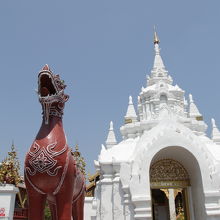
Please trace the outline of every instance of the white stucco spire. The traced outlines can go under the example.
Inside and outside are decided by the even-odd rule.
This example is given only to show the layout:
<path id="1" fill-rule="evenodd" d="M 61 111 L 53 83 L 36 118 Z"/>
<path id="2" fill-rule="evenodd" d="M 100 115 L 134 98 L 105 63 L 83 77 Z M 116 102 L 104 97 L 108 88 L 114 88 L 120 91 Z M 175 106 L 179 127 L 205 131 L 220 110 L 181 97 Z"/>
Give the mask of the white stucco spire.
<path id="1" fill-rule="evenodd" d="M 159 44 L 160 43 L 159 38 L 157 34 L 156 30 L 154 30 L 154 43 L 155 55 L 154 64 L 153 68 L 164 68 L 165 70 L 165 67 L 162 59 L 160 55 L 160 51 Z"/>
<path id="2" fill-rule="evenodd" d="M 215 121 L 212 117 L 211 122 L 212 120 L 212 130 L 211 137 L 214 142 L 219 145 L 220 145 L 220 132 L 217 126 L 216 125 Z"/>
<path id="3" fill-rule="evenodd" d="M 129 96 L 129 102 L 127 112 L 125 118 L 125 123 L 131 123 L 137 121 L 137 115 L 133 104 L 132 97 L 133 96 Z"/>
<path id="4" fill-rule="evenodd" d="M 140 96 L 137 97 L 138 101 L 138 104 L 142 103 L 140 101 Z"/>
<path id="5" fill-rule="evenodd" d="M 188 106 L 188 102 L 186 98 L 185 97 L 184 95 L 184 105 L 187 106 Z"/>
<path id="6" fill-rule="evenodd" d="M 106 148 L 109 148 L 117 144 L 117 141 L 115 135 L 113 126 L 113 122 L 111 120 L 108 134 L 106 141 Z"/>
<path id="7" fill-rule="evenodd" d="M 189 116 L 192 118 L 196 118 L 198 120 L 202 120 L 202 116 L 197 107 L 195 103 L 194 102 L 193 98 L 191 94 L 189 94 L 189 103 L 190 101 L 189 108 Z"/>
<path id="8" fill-rule="evenodd" d="M 160 49 L 159 45 L 160 41 L 158 36 L 156 30 L 154 30 L 154 47 L 155 53 L 154 62 L 150 77 L 147 78 L 147 85 L 149 86 L 154 84 L 160 81 L 163 81 L 169 84 L 172 84 L 173 80 L 172 80 L 171 76 L 168 75 L 168 71 L 165 68 L 165 66 L 163 62 L 162 58 L 160 54 Z"/>
<path id="9" fill-rule="evenodd" d="M 185 97 L 184 95 L 183 99 L 184 97 L 184 110 L 186 117 L 188 114 L 188 102 Z"/>

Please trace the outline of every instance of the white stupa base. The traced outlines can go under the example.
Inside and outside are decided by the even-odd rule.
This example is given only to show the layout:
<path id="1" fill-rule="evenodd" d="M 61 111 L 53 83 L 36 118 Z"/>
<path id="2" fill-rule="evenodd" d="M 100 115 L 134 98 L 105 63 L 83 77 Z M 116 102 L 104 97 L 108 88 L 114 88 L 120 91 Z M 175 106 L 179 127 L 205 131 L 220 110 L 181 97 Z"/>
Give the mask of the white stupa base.
<path id="1" fill-rule="evenodd" d="M 0 220 L 13 220 L 14 211 L 15 199 L 16 193 L 18 192 L 18 188 L 13 185 L 9 184 L 5 184 L 7 185 L 0 185 Z"/>

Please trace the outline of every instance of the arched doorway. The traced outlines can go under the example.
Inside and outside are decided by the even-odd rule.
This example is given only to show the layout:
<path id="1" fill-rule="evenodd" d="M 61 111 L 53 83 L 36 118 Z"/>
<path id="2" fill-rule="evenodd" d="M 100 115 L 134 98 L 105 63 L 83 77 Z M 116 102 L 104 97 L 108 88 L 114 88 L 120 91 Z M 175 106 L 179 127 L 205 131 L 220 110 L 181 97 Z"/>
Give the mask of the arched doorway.
<path id="1" fill-rule="evenodd" d="M 189 209 L 188 198 L 187 187 L 190 186 L 190 179 L 188 174 L 185 168 L 178 161 L 171 159 L 163 159 L 155 162 L 151 165 L 150 170 L 150 181 L 152 201 L 152 210 L 153 220 L 190 220 Z"/>

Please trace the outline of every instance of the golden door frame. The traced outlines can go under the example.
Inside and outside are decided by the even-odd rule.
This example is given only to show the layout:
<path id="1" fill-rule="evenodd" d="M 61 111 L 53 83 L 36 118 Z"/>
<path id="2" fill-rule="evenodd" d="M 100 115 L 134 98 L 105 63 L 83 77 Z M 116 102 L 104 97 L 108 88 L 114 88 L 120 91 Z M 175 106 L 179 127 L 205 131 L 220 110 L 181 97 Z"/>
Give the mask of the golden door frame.
<path id="1" fill-rule="evenodd" d="M 187 189 L 190 185 L 190 179 L 188 173 L 181 163 L 180 165 L 178 161 L 171 159 L 162 159 L 153 163 L 150 168 L 150 185 L 151 189 L 163 189 L 166 195 L 169 188 L 171 188 L 175 189 L 175 194 L 178 193 L 178 189 L 183 189 L 183 191 L 186 201 L 186 210 L 187 220 L 190 220 L 189 209 L 189 201 Z"/>

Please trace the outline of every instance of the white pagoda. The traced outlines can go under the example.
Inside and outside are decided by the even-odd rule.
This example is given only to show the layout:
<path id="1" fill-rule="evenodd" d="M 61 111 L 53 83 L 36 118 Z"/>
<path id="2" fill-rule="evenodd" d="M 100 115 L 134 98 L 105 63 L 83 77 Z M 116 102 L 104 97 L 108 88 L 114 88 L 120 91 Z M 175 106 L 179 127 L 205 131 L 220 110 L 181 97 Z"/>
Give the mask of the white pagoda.
<path id="1" fill-rule="evenodd" d="M 98 159 L 95 163 L 96 170 L 100 175 L 100 179 L 96 184 L 94 197 L 87 197 L 85 203 L 85 220 L 174 220 L 178 219 L 191 220 L 220 220 L 220 132 L 215 123 L 214 119 L 212 119 L 212 131 L 211 140 L 206 134 L 207 126 L 190 93 L 189 98 L 189 102 L 185 99 L 184 92 L 178 85 L 173 85 L 173 80 L 166 69 L 160 54 L 159 39 L 155 31 L 154 38 L 155 59 L 151 73 L 147 78 L 146 88 L 142 88 L 138 98 L 138 103 L 136 111 L 130 95 L 124 126 L 123 124 L 120 129 L 123 140 L 118 144 L 116 140 L 113 128 L 113 123 L 111 122 L 108 136 L 105 145 L 103 145 Z"/>

